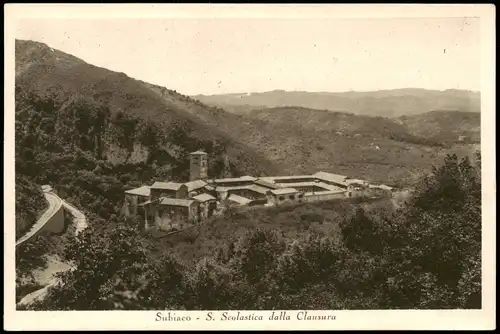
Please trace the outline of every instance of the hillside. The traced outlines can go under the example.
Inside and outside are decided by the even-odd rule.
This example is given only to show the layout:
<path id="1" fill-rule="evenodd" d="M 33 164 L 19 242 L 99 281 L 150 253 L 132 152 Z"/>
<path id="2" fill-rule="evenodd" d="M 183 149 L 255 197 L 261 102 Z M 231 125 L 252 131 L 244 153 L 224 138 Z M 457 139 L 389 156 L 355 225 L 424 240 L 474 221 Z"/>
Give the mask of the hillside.
<path id="1" fill-rule="evenodd" d="M 399 122 L 408 128 L 409 132 L 414 135 L 423 137 L 442 142 L 449 142 L 458 141 L 460 136 L 466 136 L 462 140 L 469 143 L 480 143 L 480 131 L 481 125 L 479 113 L 454 111 L 448 111 L 436 110 L 427 113 L 410 116 L 404 116 L 398 119 Z"/>
<path id="2" fill-rule="evenodd" d="M 224 118 L 222 110 L 205 106 L 171 90 L 162 87 L 163 96 L 159 95 L 150 85 L 127 76 L 88 64 L 73 56 L 51 48 L 43 43 L 16 40 L 16 172 L 36 184 L 50 183 L 64 196 L 73 203 L 103 217 L 116 213 L 116 207 L 123 197 L 123 189 L 144 182 L 151 182 L 154 178 L 184 180 L 189 177 L 188 152 L 200 149 L 206 150 L 210 156 L 209 172 L 212 176 L 277 173 L 277 168 L 234 136 L 216 128 L 217 122 Z M 217 121 L 207 122 L 213 118 Z"/>
<path id="3" fill-rule="evenodd" d="M 240 113 L 248 112 L 251 106 L 256 109 L 293 106 L 324 110 L 337 111 L 363 115 L 390 117 L 408 116 L 428 112 L 434 110 L 452 110 L 470 112 L 480 112 L 480 93 L 458 90 L 435 91 L 420 89 L 398 89 L 394 90 L 385 90 L 369 92 L 342 92 L 338 93 L 320 92 L 305 92 L 295 91 L 291 92 L 280 90 L 261 93 L 240 94 L 198 95 L 192 97 L 206 104 L 223 107 L 230 111 Z"/>
<path id="4" fill-rule="evenodd" d="M 433 164 L 440 164 L 444 156 L 451 151 L 461 155 L 472 155 L 476 147 L 454 141 L 446 142 L 412 133 L 407 125 L 397 120 L 338 112 L 333 112 L 296 107 L 279 107 L 252 111 L 244 115 L 234 115 L 235 121 L 227 128 L 228 132 L 232 131 L 254 149 L 265 154 L 268 160 L 281 167 L 288 174 L 306 174 L 322 170 L 394 185 L 409 186 L 431 169 Z M 419 125 L 425 128 L 425 122 Z M 452 124 L 449 129 L 454 129 Z"/>

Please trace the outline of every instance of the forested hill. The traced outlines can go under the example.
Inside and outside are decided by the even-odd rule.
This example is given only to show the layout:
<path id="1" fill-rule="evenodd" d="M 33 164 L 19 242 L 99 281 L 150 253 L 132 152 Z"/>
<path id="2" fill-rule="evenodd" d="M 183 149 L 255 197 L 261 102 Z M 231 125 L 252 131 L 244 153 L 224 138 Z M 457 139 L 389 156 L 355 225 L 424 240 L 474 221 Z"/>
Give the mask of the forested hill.
<path id="1" fill-rule="evenodd" d="M 115 212 L 125 189 L 154 179 L 185 180 L 189 177 L 188 152 L 200 149 L 206 150 L 210 156 L 209 172 L 212 176 L 253 174 L 262 175 L 279 172 L 272 164 L 232 136 L 216 127 L 225 112 L 220 109 L 209 107 L 169 89 L 161 88 L 161 94 L 154 90 L 153 86 L 127 76 L 88 64 L 82 60 L 38 42 L 16 40 L 16 174 L 36 184 L 50 183 L 72 202 L 105 217 Z"/>
<path id="2" fill-rule="evenodd" d="M 430 112 L 416 115 L 399 117 L 397 121 L 406 126 L 411 134 L 438 141 L 444 141 L 448 142 L 456 140 L 460 137 L 464 137 L 463 141 L 475 143 L 479 143 L 481 138 L 480 133 L 481 124 L 480 113 L 458 111 L 440 110 L 434 110 Z"/>
<path id="3" fill-rule="evenodd" d="M 256 93 L 209 95 L 197 95 L 192 97 L 210 105 L 219 106 L 236 113 L 246 113 L 253 108 L 258 109 L 291 106 L 345 112 L 362 115 L 390 117 L 408 116 L 428 112 L 434 110 L 447 110 L 473 112 L 480 112 L 480 93 L 453 89 L 442 91 L 406 88 L 408 89 L 383 90 L 368 92 L 310 92 L 277 90 L 268 92 Z"/>

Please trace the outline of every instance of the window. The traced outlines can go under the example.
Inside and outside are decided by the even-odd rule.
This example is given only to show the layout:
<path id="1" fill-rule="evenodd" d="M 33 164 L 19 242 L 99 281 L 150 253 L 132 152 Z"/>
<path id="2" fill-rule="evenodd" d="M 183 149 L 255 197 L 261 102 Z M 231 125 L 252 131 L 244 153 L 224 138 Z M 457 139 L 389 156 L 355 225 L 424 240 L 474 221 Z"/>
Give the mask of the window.
<path id="1" fill-rule="evenodd" d="M 293 195 L 289 195 L 289 199 L 292 200 L 296 199 L 295 198 L 295 196 Z"/>
<path id="2" fill-rule="evenodd" d="M 281 201 L 285 200 L 285 197 L 283 196 L 279 196 L 279 200 Z"/>
<path id="3" fill-rule="evenodd" d="M 299 194 L 298 197 L 298 198 L 302 198 L 305 196 L 303 194 Z"/>

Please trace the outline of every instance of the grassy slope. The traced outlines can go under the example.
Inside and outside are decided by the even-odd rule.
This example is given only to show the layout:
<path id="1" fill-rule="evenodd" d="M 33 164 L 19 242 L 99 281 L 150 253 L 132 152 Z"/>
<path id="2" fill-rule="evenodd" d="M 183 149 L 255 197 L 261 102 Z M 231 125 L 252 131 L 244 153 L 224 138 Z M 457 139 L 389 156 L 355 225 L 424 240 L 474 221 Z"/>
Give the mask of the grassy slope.
<path id="1" fill-rule="evenodd" d="M 411 133 L 406 125 L 386 118 L 365 116 L 296 107 L 281 107 L 254 111 L 245 115 L 235 115 L 233 125 L 228 131 L 232 131 L 257 151 L 265 153 L 268 159 L 285 170 L 286 174 L 296 174 L 311 173 L 321 170 L 363 178 L 374 181 L 403 186 L 411 185 L 434 164 L 440 164 L 445 154 L 451 150 L 463 155 L 472 153 L 471 148 L 465 145 L 443 146 L 441 141 Z M 420 127 L 426 127 L 423 122 Z"/>
<path id="2" fill-rule="evenodd" d="M 340 238 L 339 223 L 352 215 L 359 202 L 358 200 L 335 200 L 325 202 L 311 203 L 273 208 L 257 208 L 246 211 L 233 213 L 224 217 L 214 217 L 209 223 L 169 236 L 151 240 L 151 255 L 162 254 L 166 249 L 179 259 L 188 263 L 195 263 L 209 254 L 213 254 L 213 250 L 224 246 L 257 229 L 272 229 L 283 235 L 288 241 L 296 240 L 310 233 L 329 236 L 335 239 Z M 390 210 L 394 207 L 388 200 L 380 200 L 373 202 L 366 202 L 361 205 L 366 209 L 385 207 Z"/>
<path id="3" fill-rule="evenodd" d="M 401 123 L 405 125 L 409 130 L 414 135 L 447 142 L 456 142 L 459 136 L 463 135 L 468 137 L 468 141 L 472 143 L 480 143 L 480 114 L 472 112 L 454 111 L 436 110 L 430 112 L 417 115 L 402 117 L 397 120 Z"/>

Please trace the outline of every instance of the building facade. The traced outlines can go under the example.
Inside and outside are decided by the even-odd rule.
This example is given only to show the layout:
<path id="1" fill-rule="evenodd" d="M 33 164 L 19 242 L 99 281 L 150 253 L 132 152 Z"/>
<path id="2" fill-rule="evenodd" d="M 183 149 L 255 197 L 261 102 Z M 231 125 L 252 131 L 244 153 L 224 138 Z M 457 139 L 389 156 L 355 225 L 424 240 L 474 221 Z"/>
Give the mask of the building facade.
<path id="1" fill-rule="evenodd" d="M 139 204 L 149 200 L 150 196 L 150 187 L 147 186 L 143 186 L 138 188 L 125 191 L 125 201 L 123 210 L 126 216 L 131 215 L 137 216 L 135 215 L 141 214 Z"/>
<path id="2" fill-rule="evenodd" d="M 198 220 L 197 203 L 193 200 L 164 198 L 154 206 L 155 225 L 163 229 L 179 228 L 186 223 L 194 223 Z"/>
<path id="3" fill-rule="evenodd" d="M 201 222 L 202 221 L 211 217 L 214 213 L 217 208 L 217 202 L 215 197 L 209 194 L 204 193 L 193 197 L 193 199 L 197 201 L 198 203 L 198 218 Z"/>
<path id="4" fill-rule="evenodd" d="M 270 190 L 268 191 L 267 196 L 268 201 L 268 205 L 273 206 L 281 205 L 294 204 L 302 203 L 304 200 L 304 192 L 299 191 L 293 188 L 280 188 L 282 189 Z"/>

